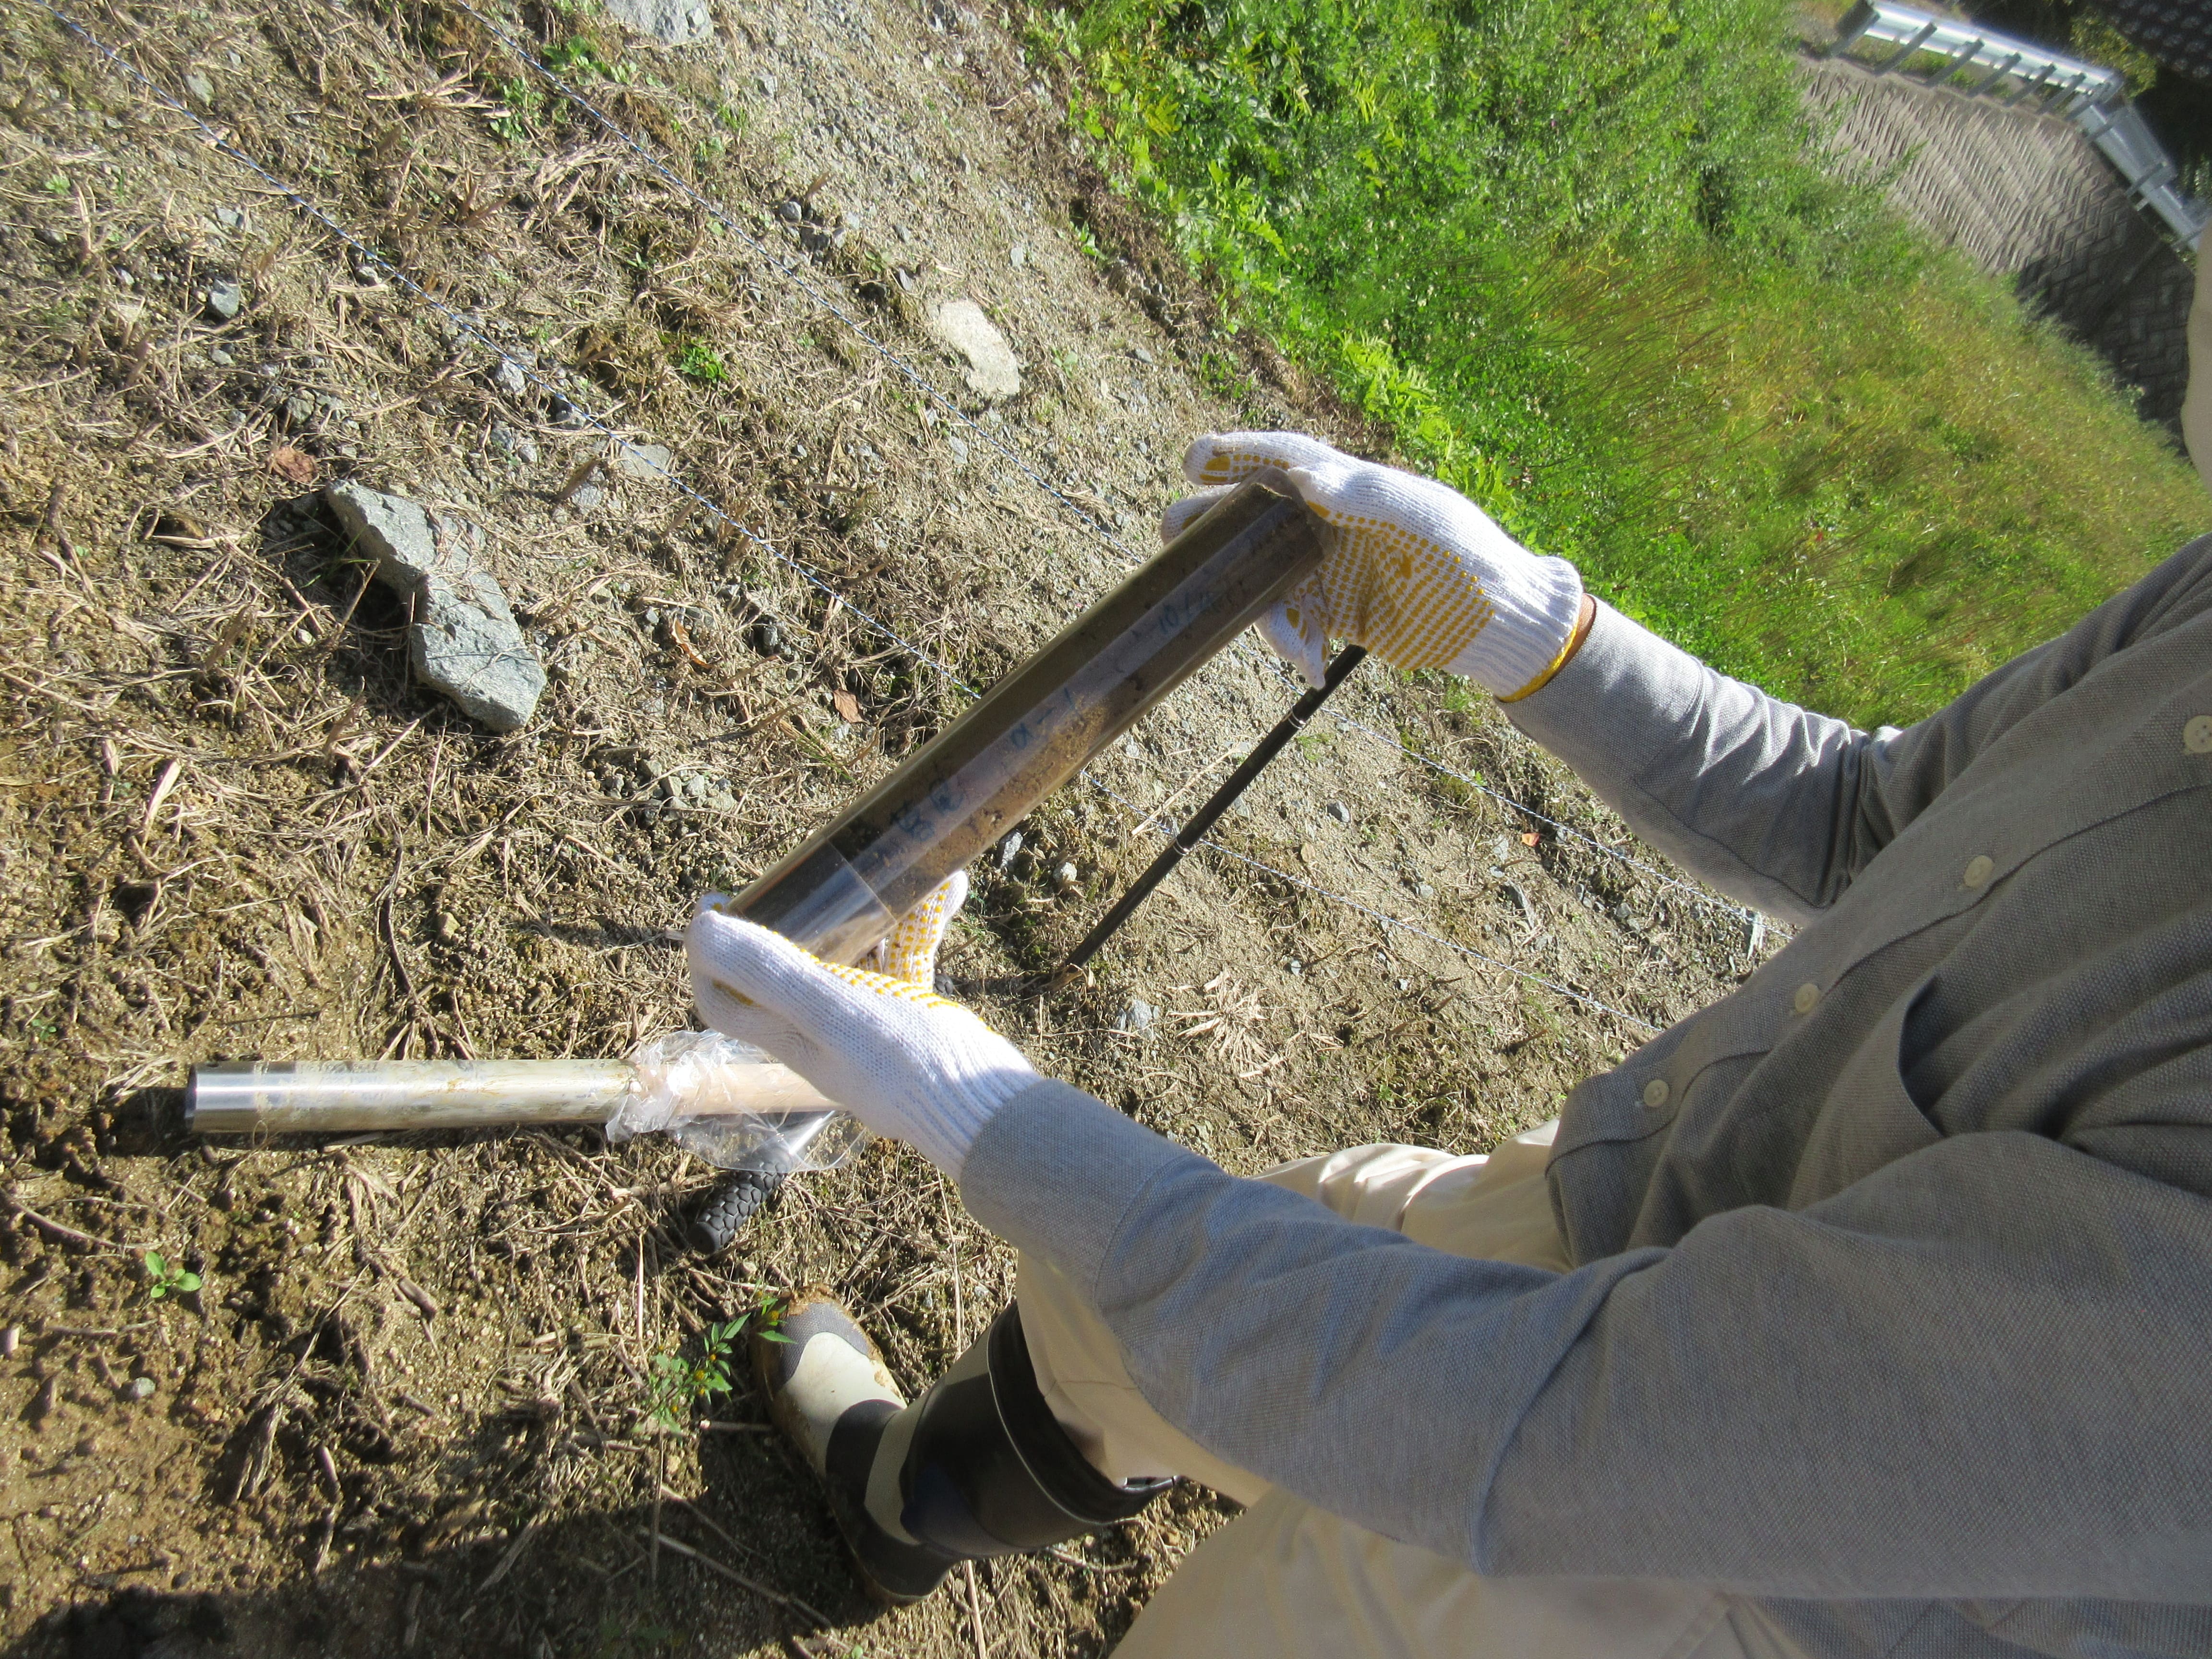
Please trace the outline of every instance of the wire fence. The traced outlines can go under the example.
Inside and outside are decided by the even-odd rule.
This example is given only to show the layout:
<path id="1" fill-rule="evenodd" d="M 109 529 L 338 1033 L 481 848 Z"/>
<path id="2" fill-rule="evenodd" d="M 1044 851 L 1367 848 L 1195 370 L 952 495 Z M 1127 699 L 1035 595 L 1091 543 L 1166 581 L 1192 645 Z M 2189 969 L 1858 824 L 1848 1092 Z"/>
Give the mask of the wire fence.
<path id="1" fill-rule="evenodd" d="M 149 100 L 191 124 L 216 151 L 252 173 L 303 216 L 390 278 L 423 308 L 443 318 L 454 331 L 549 394 L 566 398 L 584 426 L 619 447 L 635 466 L 660 476 L 690 502 L 846 609 L 862 624 L 928 666 L 969 698 L 979 694 L 950 665 L 851 599 L 817 570 L 783 551 L 768 537 L 743 523 L 645 449 L 639 447 L 530 363 L 508 352 L 465 314 L 446 304 L 292 183 L 254 156 L 50 0 L 41 0 L 41 9 Z M 1528 983 L 1538 986 L 1643 1032 L 1655 1033 L 1662 1028 L 1553 978 L 1508 962 L 1208 838 L 1198 846 L 1360 915 L 1384 930 L 1419 938 Z M 891 352 L 846 319 L 848 325 L 909 380 L 952 411 L 1125 556 L 1131 556 L 1108 530 Z M 1444 766 L 1355 720 L 1352 725 L 1483 793 L 1566 832 L 1597 850 L 1711 903 L 1711 897 Z M 1174 832 L 1087 769 L 1081 775 L 1091 787 L 1128 811 L 1139 826 L 1166 839 Z M 844 318 L 804 276 L 748 235 L 747 241 L 788 274 L 803 290 Z M 703 204 L 705 201 L 654 162 L 654 170 Z M 462 0 L 459 9 L 485 21 Z M 708 204 L 721 222 L 735 223 Z"/>

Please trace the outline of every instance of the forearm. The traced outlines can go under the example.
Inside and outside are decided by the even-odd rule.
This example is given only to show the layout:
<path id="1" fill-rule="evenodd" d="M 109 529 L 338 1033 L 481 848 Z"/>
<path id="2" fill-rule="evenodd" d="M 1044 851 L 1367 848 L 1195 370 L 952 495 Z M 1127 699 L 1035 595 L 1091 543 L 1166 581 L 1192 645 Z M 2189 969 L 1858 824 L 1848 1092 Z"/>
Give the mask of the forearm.
<path id="1" fill-rule="evenodd" d="M 962 1184 L 978 1218 L 1055 1266 L 1094 1302 L 1153 1408 L 1218 1457 L 1370 1528 L 1495 1574 L 1688 1579 L 1759 1595 L 1829 1598 L 2081 1595 L 2181 1600 L 2212 1523 L 2212 1457 L 2192 1386 L 2212 1323 L 2196 1292 L 2212 1206 L 2028 1135 L 1955 1137 L 1808 1212 L 1751 1208 L 1714 1218 L 1673 1249 L 1633 1251 L 1564 1273 L 1448 1255 L 1339 1218 L 1299 1195 L 1233 1177 L 1056 1085 L 1013 1102 L 981 1137 Z"/>
<path id="2" fill-rule="evenodd" d="M 1861 773 L 1870 738 L 1841 721 L 1808 713 L 1717 672 L 1605 605 L 1596 605 L 1584 640 L 1546 685 L 1504 707 L 1516 726 L 1565 761 L 1639 834 L 1716 888 L 1777 916 L 1800 921 L 1830 903 L 1887 834 L 1887 826 L 1865 818 Z"/>

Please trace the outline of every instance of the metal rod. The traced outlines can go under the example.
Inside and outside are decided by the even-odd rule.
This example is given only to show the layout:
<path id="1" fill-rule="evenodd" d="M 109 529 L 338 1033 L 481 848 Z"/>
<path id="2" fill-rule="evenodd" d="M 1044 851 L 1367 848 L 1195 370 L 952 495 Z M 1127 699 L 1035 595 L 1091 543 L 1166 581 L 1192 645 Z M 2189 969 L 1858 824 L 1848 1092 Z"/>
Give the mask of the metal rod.
<path id="1" fill-rule="evenodd" d="M 1193 813 L 1172 841 L 1070 954 L 1053 978 L 1053 989 L 1065 988 L 1188 853 L 1209 832 L 1225 811 L 1299 732 L 1367 655 L 1364 647 L 1348 645 L 1328 665 L 1322 685 L 1308 690 L 1253 750 L 1212 797 Z"/>
<path id="2" fill-rule="evenodd" d="M 561 1123 L 605 1124 L 638 1085 L 638 1072 L 629 1060 L 559 1060 L 243 1063 L 194 1066 L 186 1091 L 186 1127 L 202 1133 L 235 1134 L 515 1127 Z M 702 1115 L 724 1109 L 775 1113 L 823 1109 L 830 1103 L 805 1080 L 780 1064 L 764 1061 L 741 1066 L 741 1089 L 729 1090 L 729 1068 L 724 1069 L 718 1099 L 701 1099 L 691 1109 Z"/>

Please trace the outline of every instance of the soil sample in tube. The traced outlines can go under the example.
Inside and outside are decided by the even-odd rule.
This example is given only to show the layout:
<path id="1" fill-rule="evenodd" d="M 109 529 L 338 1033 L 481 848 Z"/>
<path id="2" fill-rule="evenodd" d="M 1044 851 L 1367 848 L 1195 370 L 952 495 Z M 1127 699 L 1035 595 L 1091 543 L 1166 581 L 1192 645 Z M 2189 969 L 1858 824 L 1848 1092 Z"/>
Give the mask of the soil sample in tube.
<path id="1" fill-rule="evenodd" d="M 732 912 L 780 932 L 825 959 L 854 964 L 941 881 L 971 861 L 1321 563 L 1323 527 L 1281 473 L 1268 470 L 1238 487 L 1041 651 L 1007 676 L 884 780 L 726 906 Z"/>

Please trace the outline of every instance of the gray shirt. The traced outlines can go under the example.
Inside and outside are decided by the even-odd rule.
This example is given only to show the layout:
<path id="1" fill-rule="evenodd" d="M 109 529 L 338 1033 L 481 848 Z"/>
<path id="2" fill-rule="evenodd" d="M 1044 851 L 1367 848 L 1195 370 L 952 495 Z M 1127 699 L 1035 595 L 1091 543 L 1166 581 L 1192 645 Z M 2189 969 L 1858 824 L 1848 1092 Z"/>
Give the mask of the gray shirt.
<path id="1" fill-rule="evenodd" d="M 985 1126 L 962 1176 L 973 1212 L 1088 1289 L 1151 1404 L 1217 1455 L 1340 1515 L 1491 1573 L 1674 1579 L 1740 1593 L 1821 1654 L 2212 1654 L 2212 538 L 2203 538 L 2077 625 L 1910 729 L 1859 732 L 1717 675 L 1606 608 L 1569 667 L 1510 713 L 1648 837 L 1720 889 L 1802 926 L 1745 984 L 1570 1096 L 1548 1173 L 1573 1272 L 1455 1258 L 1339 1220 L 1310 1200 L 1226 1174 L 1061 1084 L 1033 1087 Z"/>

